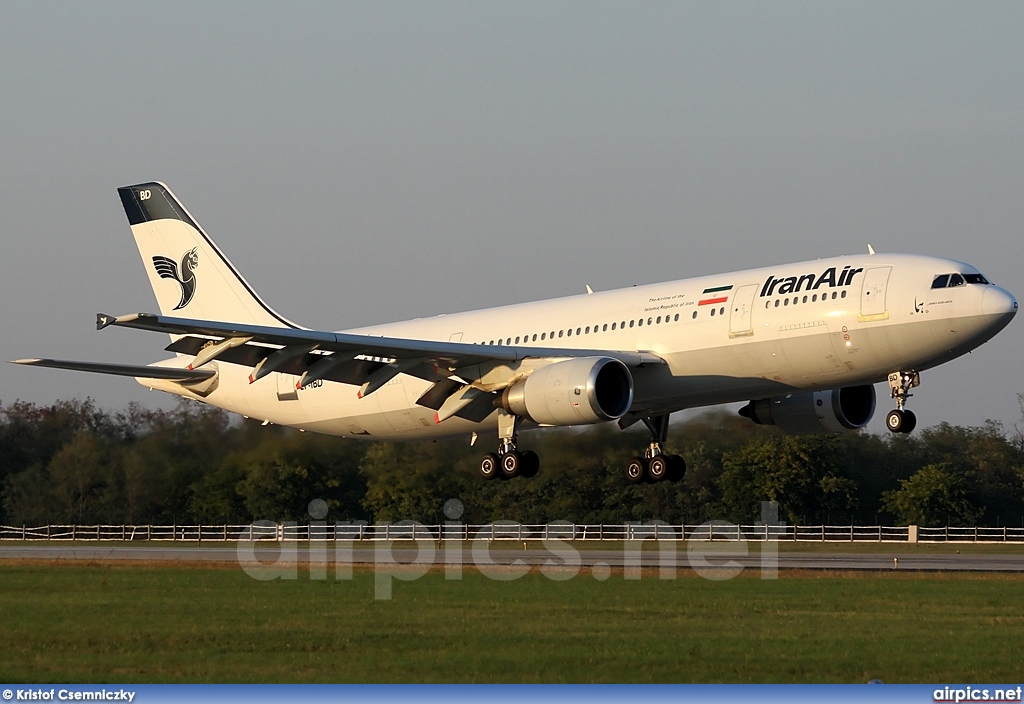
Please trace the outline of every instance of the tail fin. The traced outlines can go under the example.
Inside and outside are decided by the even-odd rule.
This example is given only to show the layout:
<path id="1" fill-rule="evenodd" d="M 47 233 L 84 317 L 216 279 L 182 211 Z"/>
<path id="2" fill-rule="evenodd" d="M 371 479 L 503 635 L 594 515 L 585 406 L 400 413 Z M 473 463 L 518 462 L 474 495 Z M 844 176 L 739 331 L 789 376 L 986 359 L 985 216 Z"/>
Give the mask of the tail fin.
<path id="1" fill-rule="evenodd" d="M 275 312 L 261 299 L 164 184 L 152 182 L 117 189 L 127 216 L 161 313 L 197 319 L 281 327 L 298 327 Z"/>

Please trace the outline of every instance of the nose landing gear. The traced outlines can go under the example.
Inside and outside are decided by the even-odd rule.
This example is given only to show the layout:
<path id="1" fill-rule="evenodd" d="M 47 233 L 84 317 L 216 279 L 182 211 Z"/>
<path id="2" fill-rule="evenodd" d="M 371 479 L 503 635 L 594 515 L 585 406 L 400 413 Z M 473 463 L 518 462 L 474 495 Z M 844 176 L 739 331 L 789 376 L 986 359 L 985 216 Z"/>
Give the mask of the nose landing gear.
<path id="1" fill-rule="evenodd" d="M 920 376 L 916 371 L 910 370 L 908 371 L 899 371 L 889 374 L 888 380 L 891 390 L 891 396 L 896 402 L 897 408 L 887 413 L 886 424 L 889 430 L 894 433 L 911 433 L 916 426 L 916 416 L 912 411 L 904 409 L 907 399 L 912 396 L 910 389 L 920 385 Z"/>

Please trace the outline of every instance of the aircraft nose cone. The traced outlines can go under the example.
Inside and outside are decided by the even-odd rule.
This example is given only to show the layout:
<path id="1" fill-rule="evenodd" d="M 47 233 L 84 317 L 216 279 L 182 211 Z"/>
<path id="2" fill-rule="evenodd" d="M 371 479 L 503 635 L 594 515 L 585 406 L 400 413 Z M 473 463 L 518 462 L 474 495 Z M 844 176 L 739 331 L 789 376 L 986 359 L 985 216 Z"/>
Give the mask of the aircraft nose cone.
<path id="1" fill-rule="evenodd" d="M 1018 307 L 1018 302 L 1009 292 L 996 286 L 990 286 L 986 288 L 983 298 L 982 305 L 983 313 L 987 315 L 996 315 L 1015 314 Z"/>

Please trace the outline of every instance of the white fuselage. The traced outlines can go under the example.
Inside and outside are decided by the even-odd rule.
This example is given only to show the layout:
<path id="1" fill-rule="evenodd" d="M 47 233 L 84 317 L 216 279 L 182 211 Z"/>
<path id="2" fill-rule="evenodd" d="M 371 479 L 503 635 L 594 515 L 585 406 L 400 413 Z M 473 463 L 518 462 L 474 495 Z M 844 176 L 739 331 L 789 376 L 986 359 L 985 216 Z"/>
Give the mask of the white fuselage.
<path id="1" fill-rule="evenodd" d="M 879 254 L 828 259 L 373 326 L 344 332 L 398 338 L 507 345 L 523 349 L 542 347 L 650 352 L 667 362 L 632 369 L 635 391 L 631 413 L 650 415 L 690 408 L 781 395 L 797 390 L 836 388 L 880 382 L 893 370 L 923 370 L 951 360 L 987 341 L 1011 320 L 1018 304 L 1008 292 L 994 285 L 975 283 L 932 289 L 933 280 L 938 274 L 977 274 L 973 267 L 956 261 L 924 256 Z M 435 411 L 415 404 L 431 383 L 402 373 L 373 394 L 360 399 L 358 387 L 324 380 L 296 391 L 294 376 L 275 372 L 250 385 L 249 368 L 220 362 L 218 388 L 201 400 L 247 416 L 279 424 L 345 436 L 390 439 L 433 438 L 466 434 L 496 426 L 496 413 L 480 424 L 454 417 L 435 424 Z M 179 384 L 140 379 L 147 386 L 190 396 Z M 530 372 L 530 358 L 518 363 L 518 371 Z"/>

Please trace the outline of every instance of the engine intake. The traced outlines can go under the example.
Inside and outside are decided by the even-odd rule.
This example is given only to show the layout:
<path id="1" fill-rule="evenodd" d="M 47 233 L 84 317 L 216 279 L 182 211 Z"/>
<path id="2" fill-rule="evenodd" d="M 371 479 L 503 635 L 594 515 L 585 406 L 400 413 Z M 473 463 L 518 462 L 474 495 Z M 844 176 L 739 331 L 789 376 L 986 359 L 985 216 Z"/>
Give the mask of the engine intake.
<path id="1" fill-rule="evenodd" d="M 627 367 L 620 360 L 604 357 L 589 357 L 557 362 L 536 370 L 529 377 L 505 389 L 500 398 L 500 406 L 510 413 L 530 419 L 541 425 L 575 425 L 599 423 L 618 419 L 628 411 L 633 401 L 633 380 Z"/>
<path id="2" fill-rule="evenodd" d="M 877 403 L 873 385 L 864 385 L 816 392 L 806 392 L 751 401 L 739 411 L 740 415 L 748 418 L 758 424 L 775 425 L 785 432 L 792 434 L 811 434 L 853 431 L 865 427 L 872 417 Z"/>

